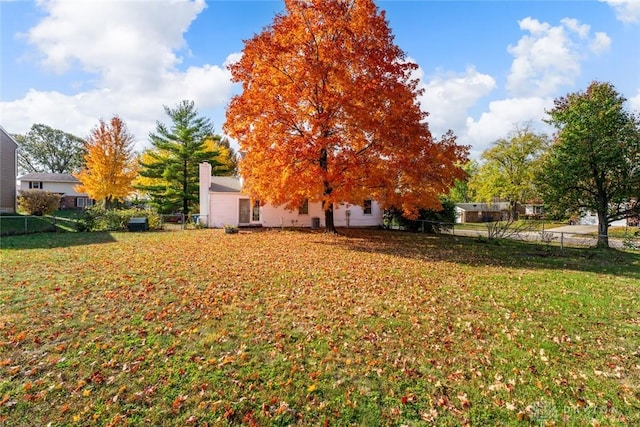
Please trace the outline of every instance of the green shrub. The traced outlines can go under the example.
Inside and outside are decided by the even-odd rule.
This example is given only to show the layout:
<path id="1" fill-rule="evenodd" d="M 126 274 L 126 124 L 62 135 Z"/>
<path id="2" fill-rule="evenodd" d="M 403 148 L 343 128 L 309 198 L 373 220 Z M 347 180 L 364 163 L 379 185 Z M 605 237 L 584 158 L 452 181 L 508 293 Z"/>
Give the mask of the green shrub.
<path id="1" fill-rule="evenodd" d="M 101 206 L 96 205 L 86 210 L 84 216 L 79 222 L 80 231 L 123 231 L 128 229 L 128 223 L 131 218 L 136 217 L 146 217 L 148 220 L 149 230 L 156 230 L 161 229 L 161 220 L 160 215 L 154 212 L 138 208 L 122 209 L 105 209 Z"/>
<path id="2" fill-rule="evenodd" d="M 31 190 L 23 190 L 19 191 L 18 201 L 19 209 L 24 212 L 30 215 L 41 216 L 53 213 L 55 211 L 59 208 L 61 197 L 59 194 L 37 189 Z"/>
<path id="3" fill-rule="evenodd" d="M 438 211 L 430 209 L 419 209 L 419 216 L 415 221 L 404 217 L 401 210 L 393 207 L 385 211 L 384 216 L 384 221 L 387 227 L 396 224 L 403 229 L 415 232 L 421 230 L 428 233 L 437 233 L 449 228 L 451 224 L 455 223 L 456 218 L 455 207 L 455 203 L 445 197 L 441 198 L 442 209 Z"/>

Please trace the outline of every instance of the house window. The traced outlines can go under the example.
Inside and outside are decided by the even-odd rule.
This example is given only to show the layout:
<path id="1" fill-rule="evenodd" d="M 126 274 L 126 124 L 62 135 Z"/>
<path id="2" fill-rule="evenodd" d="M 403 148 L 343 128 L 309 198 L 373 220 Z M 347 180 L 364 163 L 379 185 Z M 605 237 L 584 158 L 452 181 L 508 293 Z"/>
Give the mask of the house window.
<path id="1" fill-rule="evenodd" d="M 29 188 L 32 189 L 43 189 L 43 183 L 41 182 L 31 182 L 30 180 L 29 184 Z"/>
<path id="2" fill-rule="evenodd" d="M 364 200 L 363 207 L 363 213 L 366 214 L 371 215 L 372 213 L 372 200 L 368 199 L 370 200 Z"/>
<path id="3" fill-rule="evenodd" d="M 76 200 L 76 206 L 80 208 L 84 208 L 88 207 L 93 206 L 93 199 L 92 199 L 85 197 L 78 197 Z"/>
<path id="4" fill-rule="evenodd" d="M 260 220 L 260 202 L 259 200 L 255 200 L 253 203 L 252 212 L 252 221 L 259 222 Z"/>
<path id="5" fill-rule="evenodd" d="M 309 212 L 308 199 L 305 199 L 299 207 L 298 212 L 299 215 L 308 215 Z"/>

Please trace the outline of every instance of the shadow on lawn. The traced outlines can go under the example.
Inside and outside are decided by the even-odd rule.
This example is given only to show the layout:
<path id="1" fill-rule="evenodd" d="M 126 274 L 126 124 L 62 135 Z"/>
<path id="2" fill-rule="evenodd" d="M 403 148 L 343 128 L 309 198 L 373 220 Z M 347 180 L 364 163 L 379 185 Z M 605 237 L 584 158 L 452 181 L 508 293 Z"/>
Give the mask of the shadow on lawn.
<path id="1" fill-rule="evenodd" d="M 577 248 L 566 248 L 562 250 L 558 247 L 507 240 L 493 242 L 470 237 L 426 234 L 387 230 L 340 229 L 339 233 L 346 238 L 333 243 L 354 251 L 372 253 L 379 253 L 428 261 L 447 261 L 476 267 L 490 265 L 516 268 L 572 270 L 586 272 L 600 273 L 640 279 L 640 254 L 615 249 Z"/>
<path id="2" fill-rule="evenodd" d="M 70 233 L 63 233 L 49 232 L 47 233 L 38 233 L 23 235 L 7 236 L 3 236 L 0 244 L 0 248 L 9 250 L 16 249 L 35 249 L 58 248 L 87 245 L 105 243 L 110 243 L 116 241 L 109 232 L 92 232 Z"/>

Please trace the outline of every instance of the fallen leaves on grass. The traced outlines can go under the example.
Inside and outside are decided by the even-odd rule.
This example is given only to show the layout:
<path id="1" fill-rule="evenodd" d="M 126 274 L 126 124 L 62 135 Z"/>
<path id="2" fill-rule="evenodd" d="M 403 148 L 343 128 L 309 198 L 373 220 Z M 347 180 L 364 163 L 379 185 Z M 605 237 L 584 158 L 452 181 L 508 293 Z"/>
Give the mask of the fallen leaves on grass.
<path id="1" fill-rule="evenodd" d="M 420 422 L 447 424 L 480 424 L 487 419 L 508 424 L 524 418 L 536 422 L 543 416 L 561 424 L 565 415 L 577 423 L 597 418 L 603 425 L 638 419 L 640 371 L 635 357 L 639 333 L 631 322 L 640 299 L 636 276 L 601 274 L 582 266 L 579 256 L 561 259 L 575 268 L 555 266 L 556 259 L 530 260 L 496 246 L 469 246 L 468 241 L 391 232 L 347 230 L 347 237 L 306 232 L 268 231 L 225 236 L 219 229 L 186 232 L 137 234 L 123 233 L 101 244 L 3 251 L 3 275 L 0 290 L 0 421 L 13 425 L 50 422 L 107 425 L 146 423 L 195 425 L 236 424 L 284 424 L 315 425 L 323 423 L 384 425 Z"/>

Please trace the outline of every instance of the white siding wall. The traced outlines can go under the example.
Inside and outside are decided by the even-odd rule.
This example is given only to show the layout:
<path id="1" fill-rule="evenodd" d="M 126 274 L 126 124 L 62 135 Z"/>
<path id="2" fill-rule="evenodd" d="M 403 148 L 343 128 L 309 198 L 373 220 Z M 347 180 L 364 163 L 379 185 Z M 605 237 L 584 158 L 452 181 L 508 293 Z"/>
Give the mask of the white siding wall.
<path id="1" fill-rule="evenodd" d="M 242 197 L 236 193 L 209 193 L 209 211 L 208 226 L 212 228 L 221 228 L 227 225 L 232 225 L 237 226 L 239 218 L 238 215 L 238 200 Z"/>
<path id="2" fill-rule="evenodd" d="M 282 206 L 263 205 L 260 209 L 260 224 L 264 227 L 312 227 L 312 218 L 316 217 L 320 219 L 320 226 L 325 227 L 324 213 L 320 202 L 309 203 L 309 214 L 299 214 L 297 209 L 289 211 Z M 215 228 L 223 228 L 226 224 L 238 226 L 238 209 L 239 199 L 248 199 L 248 197 L 237 193 L 209 193 L 209 210 L 208 227 Z M 337 227 L 374 227 L 382 224 L 382 210 L 374 200 L 371 214 L 364 214 L 361 206 L 342 204 L 336 205 L 334 209 L 334 222 Z M 348 223 L 346 213 L 348 209 L 350 213 Z"/>
<path id="3" fill-rule="evenodd" d="M 261 209 L 261 221 L 263 226 L 268 227 L 312 227 L 312 217 L 320 218 L 320 227 L 325 227 L 325 218 L 320 201 L 315 203 L 309 203 L 309 215 L 299 215 L 297 210 L 291 211 L 287 210 L 283 207 L 263 206 Z M 334 224 L 338 227 L 364 227 L 377 226 L 382 224 L 382 211 L 377 203 L 372 202 L 372 214 L 364 214 L 362 207 L 358 206 L 343 204 L 339 204 L 334 207 Z M 350 215 L 348 221 L 346 211 L 350 211 Z"/>
<path id="4" fill-rule="evenodd" d="M 76 184 L 72 183 L 56 182 L 48 182 L 44 181 L 42 190 L 57 193 L 63 193 L 68 196 L 81 197 L 85 197 L 88 195 L 85 193 L 79 193 L 74 190 Z M 29 181 L 20 181 L 20 190 L 29 190 Z"/>
<path id="5" fill-rule="evenodd" d="M 204 162 L 199 164 L 199 202 L 200 210 L 199 214 L 204 218 L 203 221 L 206 221 L 209 217 L 209 191 L 211 183 L 211 164 Z"/>
<path id="6" fill-rule="evenodd" d="M 372 214 L 364 214 L 362 206 L 343 204 L 334 205 L 334 224 L 339 227 L 368 227 L 382 225 L 382 211 L 377 203 L 374 201 L 372 204 Z M 347 209 L 350 213 L 348 220 L 348 222 L 346 213 Z"/>
<path id="7" fill-rule="evenodd" d="M 321 222 L 322 227 L 324 223 L 324 216 L 320 203 L 310 203 L 309 204 L 308 214 L 299 214 L 297 209 L 290 211 L 281 206 L 276 207 L 269 205 L 261 206 L 261 222 L 264 227 L 311 227 L 313 217 L 319 217 Z"/>

